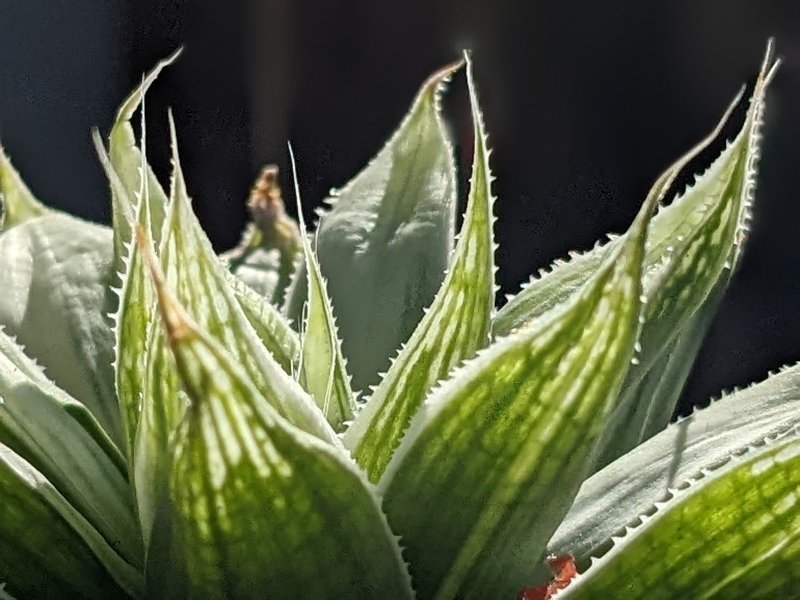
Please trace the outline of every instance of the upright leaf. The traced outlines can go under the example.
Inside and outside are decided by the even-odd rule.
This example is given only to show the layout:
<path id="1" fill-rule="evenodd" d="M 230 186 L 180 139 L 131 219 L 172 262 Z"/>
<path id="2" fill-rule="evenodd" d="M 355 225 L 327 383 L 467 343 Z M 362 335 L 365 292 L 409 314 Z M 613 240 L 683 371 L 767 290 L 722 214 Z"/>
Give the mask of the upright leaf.
<path id="1" fill-rule="evenodd" d="M 123 446 L 123 435 L 114 391 L 113 358 L 113 335 L 107 319 L 110 303 L 108 285 L 112 275 L 112 248 L 110 230 L 63 214 L 52 214 L 25 222 L 0 236 L 0 324 L 36 357 L 54 382 L 87 407 L 119 446 Z"/>
<path id="2" fill-rule="evenodd" d="M 337 316 L 345 354 L 352 374 L 354 389 L 361 390 L 378 381 L 378 373 L 388 367 L 390 358 L 413 331 L 442 282 L 452 248 L 456 199 L 456 177 L 451 147 L 439 114 L 438 101 L 443 85 L 460 65 L 452 65 L 433 75 L 423 86 L 398 130 L 365 169 L 329 200 L 331 208 L 321 216 L 316 237 L 316 249 Z M 299 309 L 302 304 L 290 297 L 289 305 Z M 303 294 L 302 286 L 295 285 L 292 294 Z M 296 282 L 304 280 L 302 273 Z M 296 321 L 300 314 L 291 315 Z"/>
<path id="3" fill-rule="evenodd" d="M 671 497 L 672 491 L 687 481 L 699 478 L 706 470 L 715 469 L 750 447 L 760 446 L 782 433 L 800 426 L 800 366 L 794 366 L 756 385 L 728 396 L 674 424 L 601 470 L 585 481 L 569 512 L 548 544 L 548 548 L 557 555 L 571 554 L 582 564 L 588 564 L 588 558 L 606 552 L 613 536 L 638 523 L 640 516 L 651 514 L 655 506 Z"/>
<path id="4" fill-rule="evenodd" d="M 379 480 L 414 415 L 433 386 L 445 378 L 452 368 L 473 355 L 488 343 L 490 323 L 494 300 L 494 251 L 491 182 L 485 133 L 472 77 L 471 65 L 467 59 L 467 70 L 474 127 L 475 144 L 472 175 L 467 210 L 450 268 L 433 302 L 346 435 L 345 442 L 372 482 Z"/>
<path id="5" fill-rule="evenodd" d="M 118 175 L 123 189 L 127 190 L 127 195 L 121 196 L 119 190 L 112 187 L 112 221 L 114 233 L 114 264 L 118 271 L 122 268 L 122 259 L 126 256 L 125 245 L 132 243 L 132 222 L 128 215 L 132 212 L 134 195 L 144 188 L 141 174 L 146 174 L 146 181 L 152 197 L 152 228 L 148 228 L 153 239 L 159 242 L 167 203 L 167 197 L 138 146 L 130 121 L 136 110 L 143 101 L 145 94 L 163 69 L 174 61 L 180 53 L 180 48 L 167 58 L 159 62 L 142 80 L 141 84 L 127 97 L 118 110 L 116 118 L 109 135 L 109 153 L 112 166 Z"/>
<path id="6" fill-rule="evenodd" d="M 184 552 L 192 597 L 269 598 L 412 598 L 410 582 L 398 547 L 375 498 L 360 473 L 342 451 L 288 424 L 262 395 L 236 360 L 207 334 L 198 329 L 156 276 L 159 302 L 182 382 L 192 401 L 175 437 L 170 485 L 178 543 Z"/>
<path id="7" fill-rule="evenodd" d="M 294 155 L 290 146 L 290 153 L 292 165 L 302 248 L 307 276 L 308 301 L 306 318 L 303 324 L 303 333 L 300 375 L 300 380 L 304 387 L 312 395 L 328 421 L 335 430 L 342 431 L 345 427 L 345 423 L 352 420 L 355 408 L 355 400 L 341 349 L 330 299 L 327 292 L 326 284 L 307 236 L 302 210 Z"/>
<path id="8" fill-rule="evenodd" d="M 7 230 L 29 219 L 47 214 L 50 210 L 36 199 L 12 165 L 2 146 L 0 146 L 0 232 Z"/>
<path id="9" fill-rule="evenodd" d="M 286 373 L 260 341 L 244 314 L 229 284 L 227 270 L 219 261 L 192 210 L 178 156 L 174 125 L 170 116 L 173 147 L 173 179 L 169 209 L 159 258 L 168 282 L 201 325 L 233 355 L 260 391 L 280 414 L 299 427 L 335 445 L 340 445 L 338 438 L 314 403 L 313 399 Z M 147 343 L 147 360 L 141 419 L 135 443 L 135 478 L 140 514 L 147 542 L 166 473 L 169 441 L 183 415 L 185 402 L 180 393 L 180 385 L 159 321 L 151 322 Z"/>
<path id="10" fill-rule="evenodd" d="M 642 265 L 646 227 L 657 198 L 653 196 L 646 202 L 624 242 L 572 298 L 507 338 L 501 339 L 467 363 L 430 395 L 412 423 L 380 482 L 391 527 L 401 535 L 419 598 L 464 598 L 513 597 L 528 581 L 529 574 L 544 556 L 546 543 L 567 511 L 589 469 L 591 453 L 613 405 L 632 356 L 639 327 Z"/>
<path id="11" fill-rule="evenodd" d="M 116 391 L 125 439 L 129 464 L 133 464 L 133 451 L 136 431 L 139 421 L 146 370 L 146 358 L 147 335 L 155 308 L 151 289 L 146 279 L 146 274 L 137 246 L 129 241 L 123 241 L 123 253 L 120 267 L 121 287 L 119 291 L 119 302 L 114 318 L 115 354 L 114 366 Z M 134 224 L 146 231 L 150 229 L 149 183 L 144 178 L 141 183 L 144 189 L 137 192 L 138 203 L 126 188 L 102 145 L 99 135 L 95 130 L 93 138 L 98 155 L 109 180 L 113 196 L 121 206 L 126 207 L 123 217 L 127 228 Z M 144 151 L 141 156 L 144 163 L 145 157 Z"/>
<path id="12" fill-rule="evenodd" d="M 55 489 L 47 479 L 28 462 L 0 442 L 0 566 L 0 598 L 4 591 L 16 598 L 121 598 L 138 595 L 141 585 L 141 574 L 122 560 L 103 538 Z"/>
<path id="13" fill-rule="evenodd" d="M 53 485 L 109 542 L 129 563 L 140 566 L 142 559 L 141 541 L 130 496 L 124 459 L 97 422 L 84 406 L 48 381 L 37 365 L 0 328 L 0 441 L 45 475 Z"/>
<path id="14" fill-rule="evenodd" d="M 635 528 L 615 540 L 614 547 L 582 575 L 578 576 L 557 598 L 595 598 L 618 597 L 653 600 L 685 597 L 708 598 L 787 598 L 796 595 L 800 559 L 800 440 L 798 431 L 760 449 L 751 449 L 742 456 L 694 481 Z"/>
<path id="15" fill-rule="evenodd" d="M 630 371 L 624 385 L 621 400 L 616 408 L 596 459 L 600 467 L 666 426 L 708 323 L 738 261 L 746 232 L 754 184 L 759 131 L 762 119 L 764 92 L 778 65 L 773 63 L 770 46 L 750 102 L 750 110 L 738 135 L 697 182 L 653 219 L 649 233 L 645 265 L 644 293 L 647 307 L 636 366 Z M 552 271 L 533 281 L 516 297 L 500 310 L 493 324 L 495 334 L 504 335 L 557 304 L 590 277 L 599 264 L 624 241 L 616 239 L 566 263 L 557 263 Z M 710 135 L 666 171 L 657 181 L 650 194 L 662 197 L 685 166 L 714 140 L 727 122 L 739 96 Z M 661 385 L 667 370 L 672 374 L 671 382 Z M 674 351 L 680 343 L 682 352 Z"/>

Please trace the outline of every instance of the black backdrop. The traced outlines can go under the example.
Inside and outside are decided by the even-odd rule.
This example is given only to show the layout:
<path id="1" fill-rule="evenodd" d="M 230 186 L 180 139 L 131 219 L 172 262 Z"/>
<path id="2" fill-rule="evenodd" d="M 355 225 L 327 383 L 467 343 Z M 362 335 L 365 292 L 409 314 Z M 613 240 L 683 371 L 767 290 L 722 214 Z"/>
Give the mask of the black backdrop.
<path id="1" fill-rule="evenodd" d="M 106 186 L 89 142 L 89 127 L 109 128 L 117 104 L 154 62 L 184 44 L 184 55 L 164 75 L 148 98 L 149 149 L 158 172 L 167 175 L 165 110 L 172 105 L 178 124 L 183 161 L 198 212 L 219 250 L 235 244 L 244 219 L 243 200 L 260 165 L 268 161 L 286 165 L 285 140 L 292 139 L 298 156 L 308 217 L 330 187 L 344 183 L 371 157 L 401 118 L 421 80 L 432 70 L 456 58 L 464 46 L 474 50 L 477 81 L 494 152 L 502 290 L 512 293 L 527 275 L 572 249 L 586 249 L 607 231 L 623 231 L 658 173 L 709 130 L 742 83 L 755 73 L 769 35 L 775 36 L 784 64 L 769 97 L 768 121 L 754 224 L 746 257 L 702 351 L 680 410 L 684 411 L 722 389 L 764 377 L 767 370 L 800 359 L 800 192 L 800 8 L 794 0 L 759 2 L 748 0 L 677 2 L 573 2 L 414 0 L 405 2 L 253 0 L 236 2 L 127 0 L 0 0 L 0 139 L 35 192 L 48 202 L 94 220 L 109 220 Z M 447 102 L 464 155 L 470 144 L 463 85 L 456 84 Z"/>

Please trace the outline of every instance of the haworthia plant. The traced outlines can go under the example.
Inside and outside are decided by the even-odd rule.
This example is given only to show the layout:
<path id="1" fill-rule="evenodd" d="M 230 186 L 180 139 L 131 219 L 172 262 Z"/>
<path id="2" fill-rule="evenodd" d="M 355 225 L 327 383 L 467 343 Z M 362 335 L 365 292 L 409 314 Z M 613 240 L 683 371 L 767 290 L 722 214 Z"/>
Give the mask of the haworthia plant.
<path id="1" fill-rule="evenodd" d="M 751 211 L 766 91 L 777 67 L 770 48 L 750 94 L 740 94 L 712 133 L 659 177 L 627 232 L 585 254 L 557 263 L 496 312 L 492 181 L 487 140 L 469 57 L 436 73 L 423 86 L 398 130 L 372 162 L 334 197 L 314 233 L 307 232 L 300 208 L 301 177 L 294 182 L 299 224 L 287 216 L 275 168 L 264 170 L 250 199 L 253 222 L 239 247 L 217 258 L 192 209 L 171 114 L 172 179 L 163 187 L 148 166 L 143 114 L 140 140 L 129 123 L 170 56 L 145 77 L 119 109 L 106 144 L 94 134 L 99 160 L 109 178 L 113 228 L 90 224 L 47 208 L 29 191 L 5 154 L 0 157 L 0 552 L 0 598 L 437 598 L 729 598 L 796 597 L 800 592 L 799 366 L 791 367 L 673 424 L 668 424 L 701 342 L 741 257 Z M 464 222 L 455 236 L 456 170 L 439 106 L 443 85 L 463 67 L 466 72 L 475 143 Z M 672 182 L 729 128 L 734 107 L 749 101 L 738 133 L 689 189 L 668 203 Z M 372 385 L 365 403 L 355 399 Z"/>

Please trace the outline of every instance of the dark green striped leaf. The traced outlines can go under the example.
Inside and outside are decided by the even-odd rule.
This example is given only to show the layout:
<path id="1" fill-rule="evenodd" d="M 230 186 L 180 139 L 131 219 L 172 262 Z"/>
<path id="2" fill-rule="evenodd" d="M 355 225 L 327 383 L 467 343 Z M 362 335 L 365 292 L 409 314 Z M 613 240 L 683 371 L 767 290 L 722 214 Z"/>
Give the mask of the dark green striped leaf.
<path id="1" fill-rule="evenodd" d="M 30 463 L 0 443 L 0 562 L 0 599 L 6 593 L 18 598 L 82 598 L 89 600 L 104 598 L 114 599 L 138 595 L 141 587 L 141 573 L 123 561 L 102 537 Z"/>
<path id="2" fill-rule="evenodd" d="M 765 447 L 750 450 L 743 455 L 689 483 L 688 487 L 674 493 L 674 498 L 659 506 L 655 513 L 643 519 L 643 523 L 614 541 L 614 547 L 583 574 L 578 576 L 557 598 L 600 598 L 619 597 L 628 599 L 667 600 L 684 597 L 701 598 L 790 598 L 797 593 L 800 558 L 800 432 L 796 431 Z"/>
<path id="3" fill-rule="evenodd" d="M 412 598 L 410 583 L 398 546 L 367 483 L 343 451 L 290 425 L 261 394 L 237 361 L 207 334 L 198 329 L 156 276 L 160 305 L 182 381 L 191 401 L 176 435 L 170 487 L 178 546 L 183 549 L 192 597 L 257 598 Z"/>

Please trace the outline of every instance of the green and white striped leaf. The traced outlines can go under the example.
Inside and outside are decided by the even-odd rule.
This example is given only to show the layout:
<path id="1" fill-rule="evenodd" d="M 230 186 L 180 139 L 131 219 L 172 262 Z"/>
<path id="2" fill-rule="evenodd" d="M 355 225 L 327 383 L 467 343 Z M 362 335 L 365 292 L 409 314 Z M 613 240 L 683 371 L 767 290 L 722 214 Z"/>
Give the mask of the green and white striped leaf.
<path id="1" fill-rule="evenodd" d="M 280 366 L 258 338 L 239 305 L 229 284 L 227 269 L 220 263 L 192 210 L 179 160 L 174 125 L 170 116 L 173 147 L 173 180 L 166 228 L 159 257 L 168 283 L 177 291 L 180 300 L 203 327 L 235 357 L 259 390 L 281 415 L 301 428 L 332 444 L 340 445 L 338 438 L 310 397 Z M 137 433 L 135 456 L 135 478 L 140 516 L 147 541 L 166 472 L 169 440 L 184 412 L 185 402 L 181 397 L 179 381 L 158 319 L 151 323 L 147 344 L 147 370 L 140 425 Z"/>
<path id="2" fill-rule="evenodd" d="M 0 233 L 34 217 L 41 216 L 50 212 L 31 192 L 11 163 L 2 146 L 0 144 Z"/>
<path id="3" fill-rule="evenodd" d="M 28 461 L 51 481 L 53 485 L 105 538 L 128 563 L 142 566 L 141 540 L 130 495 L 124 458 L 93 416 L 77 401 L 51 383 L 40 369 L 9 336 L 0 329 L 0 442 Z"/>
<path id="4" fill-rule="evenodd" d="M 138 146 L 130 121 L 137 109 L 143 102 L 145 94 L 164 68 L 170 65 L 180 55 L 180 48 L 167 58 L 159 62 L 147 75 L 143 76 L 141 84 L 127 97 L 118 110 L 116 118 L 109 135 L 109 154 L 111 163 L 128 195 L 123 197 L 112 186 L 112 222 L 114 233 L 114 263 L 118 273 L 123 267 L 122 260 L 127 256 L 126 245 L 132 243 L 132 215 L 134 205 L 130 203 L 143 188 L 142 173 L 146 173 L 147 184 L 151 195 L 151 214 L 152 226 L 147 230 L 155 243 L 159 243 L 168 200 L 166 194 L 155 176 Z"/>
<path id="5" fill-rule="evenodd" d="M 119 293 L 119 303 L 114 318 L 115 356 L 114 366 L 116 391 L 125 438 L 129 464 L 133 464 L 133 451 L 136 431 L 139 421 L 146 370 L 146 357 L 147 335 L 155 308 L 155 302 L 138 247 L 130 241 L 124 241 L 120 275 L 122 284 Z M 135 193 L 140 200 L 136 201 L 133 193 L 126 189 L 103 147 L 99 135 L 95 130 L 93 138 L 99 158 L 109 180 L 113 195 L 121 205 L 126 207 L 125 217 L 128 228 L 135 224 L 144 230 L 150 230 L 149 185 L 146 180 L 141 181 L 144 189 Z M 144 151 L 141 156 L 144 162 Z"/>
<path id="6" fill-rule="evenodd" d="M 666 426 L 689 372 L 694 356 L 739 258 L 746 231 L 755 180 L 755 167 L 765 90 L 775 71 L 770 47 L 754 91 L 744 125 L 734 140 L 695 184 L 653 219 L 647 248 L 644 287 L 647 310 L 636 365 L 629 373 L 609 428 L 604 434 L 597 460 L 599 468 Z M 558 265 L 552 272 L 533 282 L 499 312 L 494 324 L 495 333 L 504 334 L 560 301 L 591 274 L 600 262 L 623 241 L 617 239 L 569 262 Z M 728 110 L 716 130 L 662 175 L 650 193 L 661 197 L 686 164 L 715 139 L 728 119 L 738 99 Z M 664 380 L 667 372 L 672 375 L 669 381 Z M 682 352 L 674 351 L 679 344 Z"/>
<path id="7" fill-rule="evenodd" d="M 123 436 L 114 388 L 113 359 L 113 335 L 107 316 L 112 300 L 107 286 L 112 277 L 112 247 L 110 230 L 63 214 L 54 213 L 24 222 L 0 236 L 0 325 L 35 357 L 55 383 L 88 408 L 119 447 L 123 447 Z"/>
<path id="8" fill-rule="evenodd" d="M 488 343 L 491 317 L 494 306 L 495 281 L 494 250 L 491 181 L 485 132 L 475 90 L 470 63 L 467 58 L 467 69 L 474 126 L 475 149 L 467 210 L 451 264 L 440 289 L 424 316 L 345 436 L 345 443 L 373 483 L 379 480 L 408 426 L 431 388 L 446 377 L 453 367 L 471 357 Z"/>
<path id="9" fill-rule="evenodd" d="M 336 431 L 343 432 L 346 423 L 352 420 L 356 406 L 341 348 L 330 298 L 314 252 L 309 242 L 303 217 L 294 153 L 289 148 L 292 165 L 300 233 L 307 277 L 308 300 L 305 320 L 303 324 L 302 352 L 299 372 L 301 385 L 312 395 L 328 421 Z"/>
<path id="10" fill-rule="evenodd" d="M 614 541 L 614 547 L 580 576 L 555 598 L 597 598 L 620 597 L 633 600 L 639 598 L 651 600 L 681 598 L 787 598 L 796 596 L 800 565 L 800 433 L 796 431 L 765 447 L 749 450 L 743 455 L 689 483 L 688 487 L 675 493 L 675 497 L 662 505 L 639 526 Z"/>
<path id="11" fill-rule="evenodd" d="M 42 474 L 27 461 L 0 442 L 0 566 L 0 597 L 4 594 L 17 598 L 82 598 L 88 600 L 103 598 L 115 599 L 138 595 L 141 588 L 141 573 L 126 563 L 93 527 L 65 499 Z"/>
<path id="12" fill-rule="evenodd" d="M 300 357 L 300 338 L 280 311 L 237 276 L 230 274 L 228 278 L 228 282 L 245 316 L 264 346 L 287 373 L 293 374 Z"/>
<path id="13" fill-rule="evenodd" d="M 170 486 L 178 545 L 184 550 L 190 593 L 193 597 L 260 598 L 412 598 L 410 583 L 396 540 L 389 530 L 374 493 L 343 451 L 288 424 L 262 395 L 236 360 L 217 342 L 193 323 L 161 283 L 157 283 L 161 309 L 181 377 L 191 403 L 176 435 Z"/>
<path id="14" fill-rule="evenodd" d="M 356 391 L 378 382 L 378 373 L 386 370 L 400 345 L 408 339 L 441 285 L 453 246 L 457 180 L 451 146 L 439 113 L 439 97 L 445 83 L 460 65 L 452 65 L 435 74 L 423 85 L 401 125 L 384 147 L 364 169 L 340 191 L 328 199 L 331 208 L 321 216 L 316 237 L 316 249 L 337 316 L 344 351 Z M 300 273 L 290 291 L 288 302 L 291 317 L 297 322 L 304 297 L 304 274 Z"/>
<path id="15" fill-rule="evenodd" d="M 613 535 L 617 535 L 627 526 L 637 525 L 640 516 L 650 514 L 657 503 L 667 500 L 681 483 L 700 477 L 705 470 L 715 470 L 730 458 L 800 425 L 800 364 L 773 376 L 763 382 L 724 398 L 672 425 L 596 473 L 584 483 L 569 512 L 547 546 L 556 555 L 572 554 L 581 565 L 591 556 L 598 556 L 607 550 Z"/>
<path id="16" fill-rule="evenodd" d="M 401 537 L 420 599 L 512 597 L 529 582 L 529 575 L 543 558 L 547 542 L 566 513 L 590 467 L 590 455 L 616 399 L 633 353 L 639 329 L 642 265 L 647 225 L 657 197 L 651 197 L 639 213 L 624 243 L 601 266 L 585 286 L 569 300 L 512 335 L 494 343 L 460 369 L 428 397 L 388 467 L 380 485 L 391 526 Z"/>

